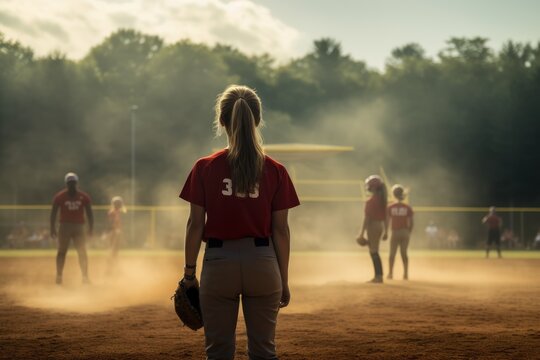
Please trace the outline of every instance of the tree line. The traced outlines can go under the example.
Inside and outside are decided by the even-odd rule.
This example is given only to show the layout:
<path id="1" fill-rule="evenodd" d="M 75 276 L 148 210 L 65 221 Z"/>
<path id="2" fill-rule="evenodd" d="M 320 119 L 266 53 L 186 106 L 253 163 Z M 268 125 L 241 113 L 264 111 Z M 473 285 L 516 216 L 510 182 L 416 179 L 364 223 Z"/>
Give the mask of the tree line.
<path id="1" fill-rule="evenodd" d="M 498 50 L 490 48 L 486 38 L 450 38 L 436 57 L 428 57 L 420 44 L 412 43 L 398 47 L 391 52 L 384 70 L 371 69 L 367 64 L 346 54 L 337 40 L 324 38 L 314 41 L 311 51 L 302 57 L 280 64 L 270 54 L 251 56 L 227 45 L 208 46 L 184 40 L 168 45 L 159 37 L 124 28 L 112 34 L 76 62 L 57 52 L 38 58 L 31 48 L 0 35 L 0 203 L 47 203 L 62 184 L 62 175 L 68 171 L 78 172 L 84 185 L 98 203 L 106 203 L 115 188 L 129 189 L 132 115 L 136 119 L 137 197 L 141 203 L 153 203 L 160 184 L 167 182 L 181 184 L 194 159 L 208 153 L 215 143 L 211 129 L 215 96 L 230 83 L 241 83 L 257 89 L 263 101 L 268 128 L 265 136 L 268 142 L 306 142 L 301 133 L 306 129 L 308 140 L 325 142 L 325 134 L 307 131 L 321 126 L 321 120 L 344 131 L 362 128 L 362 119 L 335 110 L 353 105 L 360 108 L 382 103 L 383 113 L 374 113 L 369 120 L 382 136 L 381 151 L 362 148 L 369 133 L 347 138 L 359 159 L 371 157 L 398 176 L 412 176 L 426 169 L 437 167 L 452 173 L 453 182 L 467 191 L 467 198 L 456 198 L 456 205 L 486 205 L 539 206 L 540 196 L 535 186 L 540 183 L 540 45 L 508 41 Z M 430 205 L 438 205 L 436 196 Z"/>

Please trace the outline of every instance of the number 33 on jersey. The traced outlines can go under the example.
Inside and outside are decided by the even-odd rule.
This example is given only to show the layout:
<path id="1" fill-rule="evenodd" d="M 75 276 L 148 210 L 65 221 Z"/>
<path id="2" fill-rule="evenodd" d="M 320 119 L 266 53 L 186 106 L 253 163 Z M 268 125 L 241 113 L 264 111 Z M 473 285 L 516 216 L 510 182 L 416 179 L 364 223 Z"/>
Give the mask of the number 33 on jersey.
<path id="1" fill-rule="evenodd" d="M 224 178 L 222 182 L 223 182 L 225 188 L 221 191 L 224 196 L 231 196 L 233 195 L 233 191 L 232 180 L 228 178 Z M 254 191 L 248 194 L 250 198 L 258 198 L 259 196 L 259 184 L 256 184 Z M 236 197 L 244 198 L 246 197 L 246 193 L 240 193 L 236 192 Z"/>
<path id="2" fill-rule="evenodd" d="M 203 207 L 206 212 L 206 221 L 203 238 L 216 238 L 224 240 L 248 237 L 267 237 L 272 235 L 272 213 L 280 210 L 289 209 L 300 204 L 293 184 L 284 166 L 267 156 L 264 165 L 258 184 L 249 194 L 237 194 L 237 184 L 231 175 L 230 165 L 227 157 L 228 149 L 223 149 L 209 156 L 199 159 L 193 167 L 180 194 L 181 198 L 193 204 Z"/>

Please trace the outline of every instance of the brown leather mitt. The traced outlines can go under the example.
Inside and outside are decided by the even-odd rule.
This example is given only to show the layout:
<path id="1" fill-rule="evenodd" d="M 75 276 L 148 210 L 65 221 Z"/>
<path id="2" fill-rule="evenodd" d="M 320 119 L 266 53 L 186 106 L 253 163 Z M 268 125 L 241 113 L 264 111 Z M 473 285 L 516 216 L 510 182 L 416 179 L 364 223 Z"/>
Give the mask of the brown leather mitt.
<path id="1" fill-rule="evenodd" d="M 186 326 L 195 331 L 203 327 L 203 322 L 199 298 L 199 289 L 196 287 L 187 288 L 182 280 L 179 283 L 174 295 L 170 298 L 173 299 L 175 311 L 182 323 Z"/>
<path id="2" fill-rule="evenodd" d="M 368 240 L 363 237 L 357 239 L 357 243 L 361 246 L 365 246 L 369 244 Z"/>

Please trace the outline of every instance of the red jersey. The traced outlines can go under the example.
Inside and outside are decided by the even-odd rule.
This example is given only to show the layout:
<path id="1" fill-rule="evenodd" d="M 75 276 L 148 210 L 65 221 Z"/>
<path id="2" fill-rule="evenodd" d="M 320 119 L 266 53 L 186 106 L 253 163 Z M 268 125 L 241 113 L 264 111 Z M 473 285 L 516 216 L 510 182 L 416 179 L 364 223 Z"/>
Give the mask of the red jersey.
<path id="1" fill-rule="evenodd" d="M 413 216 L 413 212 L 412 208 L 408 205 L 404 203 L 397 202 L 388 206 L 388 214 L 391 221 L 391 230 L 408 229 L 410 226 L 410 221 Z"/>
<path id="2" fill-rule="evenodd" d="M 379 195 L 372 195 L 366 203 L 365 208 L 365 216 L 375 221 L 384 221 L 386 218 L 386 208 L 384 207 Z"/>
<path id="3" fill-rule="evenodd" d="M 485 220 L 484 222 L 486 223 L 489 229 L 499 229 L 502 223 L 502 219 L 498 216 L 494 214 L 489 214 L 484 218 Z"/>
<path id="4" fill-rule="evenodd" d="M 261 179 L 258 188 L 251 194 L 234 194 L 230 168 L 227 158 L 228 149 L 224 149 L 210 156 L 198 160 L 191 171 L 180 194 L 181 198 L 191 203 L 204 207 L 206 211 L 206 223 L 204 233 L 204 239 L 215 238 L 224 240 L 237 239 L 247 237 L 266 237 L 271 236 L 271 216 L 274 211 L 292 208 L 300 204 L 293 184 L 284 166 L 265 155 L 265 161 Z"/>
<path id="5" fill-rule="evenodd" d="M 84 224 L 85 220 L 84 213 L 86 205 L 91 204 L 91 200 L 88 194 L 78 190 L 74 196 L 70 196 L 67 189 L 64 189 L 56 194 L 53 199 L 53 203 L 59 207 L 60 211 L 60 222 Z"/>

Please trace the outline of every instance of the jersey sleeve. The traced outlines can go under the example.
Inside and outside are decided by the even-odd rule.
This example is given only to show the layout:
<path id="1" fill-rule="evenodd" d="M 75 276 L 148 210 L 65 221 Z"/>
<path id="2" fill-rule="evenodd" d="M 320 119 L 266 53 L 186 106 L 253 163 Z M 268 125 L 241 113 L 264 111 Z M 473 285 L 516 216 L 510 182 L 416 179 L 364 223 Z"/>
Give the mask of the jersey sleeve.
<path id="1" fill-rule="evenodd" d="M 200 206 L 205 207 L 205 194 L 203 180 L 201 172 L 202 169 L 201 162 L 197 162 L 194 166 L 189 175 L 179 196 L 181 198 L 189 202 Z"/>
<path id="2" fill-rule="evenodd" d="M 293 208 L 301 204 L 300 203 L 296 191 L 287 171 L 284 167 L 279 167 L 279 181 L 277 189 L 272 200 L 272 211 L 276 211 Z"/>
<path id="3" fill-rule="evenodd" d="M 52 203 L 53 205 L 60 206 L 60 198 L 59 194 L 56 194 L 53 198 Z"/>

